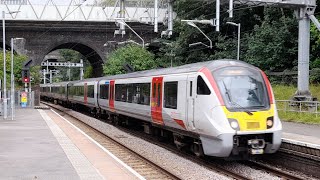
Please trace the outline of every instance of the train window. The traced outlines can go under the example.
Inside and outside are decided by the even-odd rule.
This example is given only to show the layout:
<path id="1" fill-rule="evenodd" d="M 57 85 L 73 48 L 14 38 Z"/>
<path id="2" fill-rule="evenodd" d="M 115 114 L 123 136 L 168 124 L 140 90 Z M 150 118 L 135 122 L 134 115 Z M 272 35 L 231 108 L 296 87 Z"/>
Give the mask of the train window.
<path id="1" fill-rule="evenodd" d="M 144 84 L 140 84 L 140 104 L 146 105 L 150 105 L 150 90 L 151 84 L 149 83 L 142 83 Z"/>
<path id="2" fill-rule="evenodd" d="M 140 98 L 141 96 L 141 84 L 133 84 L 133 103 L 140 104 L 141 104 Z"/>
<path id="3" fill-rule="evenodd" d="M 116 84 L 115 87 L 116 89 L 115 93 L 116 91 L 115 100 L 117 101 L 121 101 L 126 102 L 127 98 L 127 88 L 125 84 Z"/>
<path id="4" fill-rule="evenodd" d="M 201 76 L 198 76 L 197 81 L 197 94 L 200 95 L 210 95 L 211 93 L 211 92 L 207 85 Z"/>
<path id="5" fill-rule="evenodd" d="M 178 86 L 178 82 L 165 82 L 164 85 L 164 104 L 165 108 L 177 109 L 177 98 Z"/>
<path id="6" fill-rule="evenodd" d="M 150 83 L 135 83 L 137 84 L 132 84 L 133 88 L 133 91 L 132 102 L 138 104 L 146 105 L 150 105 Z"/>
<path id="7" fill-rule="evenodd" d="M 87 97 L 92 98 L 94 98 L 94 85 L 90 85 L 88 86 L 87 87 L 87 91 L 88 89 L 87 93 Z"/>
<path id="8" fill-rule="evenodd" d="M 108 94 L 109 90 L 109 84 L 103 84 L 101 85 L 100 86 L 100 99 L 109 99 L 108 95 L 110 94 Z"/>
<path id="9" fill-rule="evenodd" d="M 133 84 L 127 84 L 127 102 L 132 103 L 133 99 L 134 89 L 133 88 Z"/>

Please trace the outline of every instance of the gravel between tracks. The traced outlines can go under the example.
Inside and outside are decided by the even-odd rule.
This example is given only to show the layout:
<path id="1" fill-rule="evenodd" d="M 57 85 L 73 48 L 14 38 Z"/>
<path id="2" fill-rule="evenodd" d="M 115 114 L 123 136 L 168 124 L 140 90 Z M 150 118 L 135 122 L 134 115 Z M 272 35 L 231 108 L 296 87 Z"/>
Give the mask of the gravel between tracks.
<path id="1" fill-rule="evenodd" d="M 113 126 L 88 116 L 75 111 L 66 109 L 70 115 L 95 128 L 99 131 L 108 136 L 115 139 L 121 143 L 125 145 L 137 153 L 147 158 L 148 159 L 152 159 L 153 162 L 158 165 L 165 168 L 168 171 L 174 174 L 182 179 L 220 179 L 218 180 L 231 179 L 214 171 L 213 171 L 202 166 L 177 155 L 163 148 L 126 133 Z M 262 171 L 253 169 L 247 166 L 240 164 L 236 162 L 225 162 L 220 165 L 233 171 L 246 176 L 251 179 L 262 179 L 266 180 L 271 179 L 282 179 Z"/>

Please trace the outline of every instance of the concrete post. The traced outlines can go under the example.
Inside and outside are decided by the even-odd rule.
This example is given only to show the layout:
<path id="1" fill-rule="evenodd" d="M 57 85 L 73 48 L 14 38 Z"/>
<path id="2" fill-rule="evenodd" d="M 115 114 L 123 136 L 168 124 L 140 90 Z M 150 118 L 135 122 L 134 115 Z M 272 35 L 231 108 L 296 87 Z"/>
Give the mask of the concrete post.
<path id="1" fill-rule="evenodd" d="M 301 95 L 310 96 L 311 94 L 309 90 L 309 62 L 310 42 L 310 20 L 308 16 L 307 16 L 305 12 L 305 8 L 301 8 L 300 10 L 299 29 L 298 51 L 298 90 L 296 94 L 297 95 Z"/>

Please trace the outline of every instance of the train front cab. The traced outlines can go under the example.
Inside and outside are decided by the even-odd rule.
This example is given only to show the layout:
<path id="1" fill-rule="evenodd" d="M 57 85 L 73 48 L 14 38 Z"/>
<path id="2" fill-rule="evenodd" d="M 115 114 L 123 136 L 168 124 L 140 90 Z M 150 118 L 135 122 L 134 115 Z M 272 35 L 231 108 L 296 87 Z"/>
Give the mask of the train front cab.
<path id="1" fill-rule="evenodd" d="M 195 125 L 198 130 L 202 144 L 204 154 L 209 156 L 226 157 L 240 156 L 244 157 L 257 154 L 272 153 L 278 150 L 281 144 L 281 134 L 282 126 L 277 113 L 272 91 L 271 86 L 265 74 L 256 68 L 250 67 L 226 67 L 210 71 L 207 67 L 200 70 L 199 75 L 204 81 L 210 90 L 210 94 L 203 96 L 198 96 L 195 100 L 195 112 Z"/>

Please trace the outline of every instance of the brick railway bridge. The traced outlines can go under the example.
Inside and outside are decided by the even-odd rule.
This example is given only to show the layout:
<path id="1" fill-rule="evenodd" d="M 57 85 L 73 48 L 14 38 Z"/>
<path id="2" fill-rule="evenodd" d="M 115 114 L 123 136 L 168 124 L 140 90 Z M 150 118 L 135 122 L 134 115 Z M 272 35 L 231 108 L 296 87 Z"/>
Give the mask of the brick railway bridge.
<path id="1" fill-rule="evenodd" d="M 29 59 L 33 59 L 33 65 L 40 65 L 46 55 L 55 50 L 62 49 L 71 49 L 77 51 L 86 57 L 91 64 L 94 70 L 94 77 L 102 76 L 102 66 L 107 56 L 115 48 L 109 42 L 121 42 L 131 40 L 141 44 L 140 36 L 146 43 L 150 43 L 150 40 L 158 36 L 162 33 L 166 34 L 168 31 L 162 31 L 164 28 L 163 22 L 167 22 L 168 0 L 158 0 L 157 4 L 154 0 L 125 0 L 109 1 L 109 4 L 100 5 L 94 4 L 85 4 L 85 1 L 74 0 L 64 1 L 47 0 L 36 4 L 32 4 L 32 0 L 2 0 L 0 3 L 0 11 L 4 12 L 6 33 L 6 49 L 10 49 L 10 42 L 11 38 L 16 38 L 14 41 L 14 51 L 20 54 L 27 55 Z M 172 8 L 170 4 L 170 14 L 172 18 Z M 2 22 L 0 31 L 2 34 Z M 1 43 L 3 36 L 0 37 Z M 119 23 L 121 21 L 126 23 Z M 134 30 L 138 36 L 133 32 Z"/>

